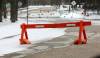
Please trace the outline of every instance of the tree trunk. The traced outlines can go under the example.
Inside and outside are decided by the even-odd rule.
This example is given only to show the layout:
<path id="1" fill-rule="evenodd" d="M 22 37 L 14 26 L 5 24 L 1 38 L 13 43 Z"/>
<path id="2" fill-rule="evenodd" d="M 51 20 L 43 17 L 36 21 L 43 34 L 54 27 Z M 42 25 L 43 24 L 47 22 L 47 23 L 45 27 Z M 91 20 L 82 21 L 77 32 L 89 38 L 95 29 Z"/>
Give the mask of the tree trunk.
<path id="1" fill-rule="evenodd" d="M 0 22 L 2 22 L 2 0 L 0 2 Z"/>
<path id="2" fill-rule="evenodd" d="M 17 4 L 18 1 L 17 0 L 13 0 L 9 3 L 11 3 L 11 12 L 10 10 L 11 14 L 11 19 L 10 17 L 11 22 L 16 22 L 17 21 L 17 17 L 18 13 L 17 14 L 18 8 L 18 4 L 17 6 L 18 2 Z"/>
<path id="3" fill-rule="evenodd" d="M 97 14 L 100 14 L 100 10 L 98 8 L 97 10 Z"/>
<path id="4" fill-rule="evenodd" d="M 7 14 L 6 16 L 7 12 L 6 4 L 6 0 L 3 0 L 3 12 L 4 18 L 7 18 Z"/>

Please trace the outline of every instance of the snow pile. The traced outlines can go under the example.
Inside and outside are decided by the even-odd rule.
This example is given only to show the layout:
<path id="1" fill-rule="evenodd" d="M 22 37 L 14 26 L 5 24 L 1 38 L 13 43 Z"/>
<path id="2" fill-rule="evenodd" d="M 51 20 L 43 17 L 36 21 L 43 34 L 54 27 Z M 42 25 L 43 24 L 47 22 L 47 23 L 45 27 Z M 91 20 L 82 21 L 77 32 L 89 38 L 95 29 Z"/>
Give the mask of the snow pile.
<path id="1" fill-rule="evenodd" d="M 97 14 L 93 15 L 94 14 L 87 16 L 85 16 L 85 19 L 98 19 L 99 20 L 100 19 L 100 15 L 95 15 Z"/>
<path id="2" fill-rule="evenodd" d="M 84 15 L 76 13 L 72 13 L 72 12 L 68 14 L 65 14 L 61 15 L 61 19 L 62 18 L 70 19 L 79 20 L 84 18 Z"/>
<path id="3" fill-rule="evenodd" d="M 29 17 L 36 17 L 34 18 L 38 17 L 39 19 L 39 17 L 46 18 L 51 17 L 49 18 L 55 17 L 59 17 L 61 15 L 57 12 L 44 12 L 46 13 L 41 12 L 43 13 L 30 13 Z"/>
<path id="4" fill-rule="evenodd" d="M 34 10 L 34 9 L 38 9 L 48 7 L 49 8 L 53 8 L 53 6 L 47 5 L 45 6 L 42 5 L 38 6 L 28 6 L 28 11 Z M 20 8 L 19 11 L 24 12 L 26 12 L 27 11 L 27 7 L 25 8 Z"/>

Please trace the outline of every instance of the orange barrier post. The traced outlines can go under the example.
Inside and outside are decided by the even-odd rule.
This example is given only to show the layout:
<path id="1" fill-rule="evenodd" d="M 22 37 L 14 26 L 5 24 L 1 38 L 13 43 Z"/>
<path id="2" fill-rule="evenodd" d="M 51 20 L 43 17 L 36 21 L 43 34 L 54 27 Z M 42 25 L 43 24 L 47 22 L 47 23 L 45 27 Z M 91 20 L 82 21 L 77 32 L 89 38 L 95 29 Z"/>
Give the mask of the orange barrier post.
<path id="1" fill-rule="evenodd" d="M 30 44 L 30 41 L 28 41 L 28 37 L 26 29 L 26 25 L 24 24 L 21 25 L 22 30 L 21 33 L 20 44 Z"/>
<path id="2" fill-rule="evenodd" d="M 86 44 L 87 42 L 87 38 L 85 30 L 83 23 L 83 21 L 80 21 L 80 25 L 79 30 L 80 28 L 79 33 L 79 38 L 73 43 L 77 45 L 82 44 Z"/>

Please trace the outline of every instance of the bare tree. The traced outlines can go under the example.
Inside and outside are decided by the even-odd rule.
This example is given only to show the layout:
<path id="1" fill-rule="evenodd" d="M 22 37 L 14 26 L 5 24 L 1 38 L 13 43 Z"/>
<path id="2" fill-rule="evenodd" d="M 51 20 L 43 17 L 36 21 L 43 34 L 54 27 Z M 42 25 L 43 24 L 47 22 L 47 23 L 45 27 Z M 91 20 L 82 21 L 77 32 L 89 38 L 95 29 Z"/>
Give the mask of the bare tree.
<path id="1" fill-rule="evenodd" d="M 16 22 L 17 21 L 18 11 L 18 0 L 12 0 L 10 1 L 11 7 L 11 12 L 10 10 L 11 14 L 11 19 L 10 17 L 11 22 Z"/>
<path id="2" fill-rule="evenodd" d="M 8 2 L 5 0 L 3 0 L 2 4 L 3 3 L 2 5 L 3 13 L 4 18 L 7 18 L 7 14 L 6 16 L 7 12 L 6 4 Z"/>
<path id="3" fill-rule="evenodd" d="M 2 22 L 2 1 L 4 0 L 1 0 L 0 3 L 0 22 Z"/>

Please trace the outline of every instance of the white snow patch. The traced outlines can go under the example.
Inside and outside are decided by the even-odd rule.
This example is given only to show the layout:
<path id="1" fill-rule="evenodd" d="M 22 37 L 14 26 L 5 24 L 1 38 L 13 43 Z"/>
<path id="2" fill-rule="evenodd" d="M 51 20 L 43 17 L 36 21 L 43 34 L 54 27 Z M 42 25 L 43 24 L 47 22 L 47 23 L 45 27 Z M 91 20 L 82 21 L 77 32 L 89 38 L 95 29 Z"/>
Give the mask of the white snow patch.
<path id="1" fill-rule="evenodd" d="M 61 18 L 65 18 L 71 20 L 80 20 L 84 18 L 84 15 L 76 13 L 70 12 L 72 13 L 66 14 L 61 15 Z"/>

